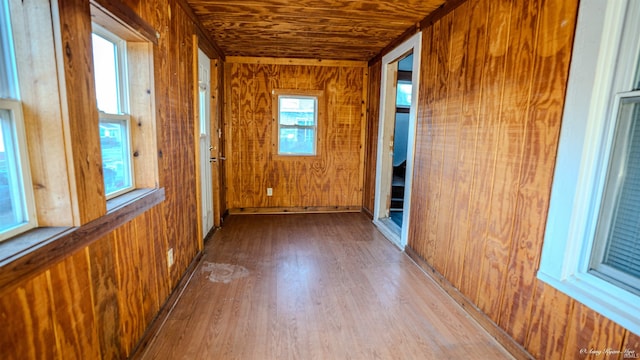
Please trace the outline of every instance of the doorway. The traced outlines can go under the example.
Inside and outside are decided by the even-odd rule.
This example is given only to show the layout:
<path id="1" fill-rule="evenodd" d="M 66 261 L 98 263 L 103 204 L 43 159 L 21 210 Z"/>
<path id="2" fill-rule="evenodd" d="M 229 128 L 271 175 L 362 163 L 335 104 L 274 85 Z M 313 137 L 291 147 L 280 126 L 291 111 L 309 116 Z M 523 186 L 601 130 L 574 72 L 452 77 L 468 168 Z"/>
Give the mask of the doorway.
<path id="1" fill-rule="evenodd" d="M 211 130 L 211 68 L 211 61 L 203 51 L 198 48 L 198 105 L 200 129 L 199 133 L 200 172 L 201 180 L 202 232 L 201 236 L 204 239 L 214 226 L 213 191 L 211 156 L 212 147 Z"/>
<path id="2" fill-rule="evenodd" d="M 378 142 L 374 215 L 374 223 L 383 234 L 402 250 L 407 244 L 411 195 L 411 184 L 415 143 L 415 132 L 417 120 L 417 100 L 419 80 L 421 33 L 418 33 L 382 58 L 382 69 Z"/>

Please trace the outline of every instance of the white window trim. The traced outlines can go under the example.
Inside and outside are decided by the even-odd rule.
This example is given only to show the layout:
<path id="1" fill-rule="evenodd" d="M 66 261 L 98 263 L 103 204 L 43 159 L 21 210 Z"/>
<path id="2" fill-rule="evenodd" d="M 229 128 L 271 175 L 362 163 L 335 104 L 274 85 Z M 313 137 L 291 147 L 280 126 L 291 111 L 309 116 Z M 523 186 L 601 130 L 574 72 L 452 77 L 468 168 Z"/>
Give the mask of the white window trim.
<path id="1" fill-rule="evenodd" d="M 126 132 L 127 152 L 129 156 L 129 174 L 130 186 L 121 189 L 112 193 L 105 194 L 107 200 L 112 199 L 136 189 L 134 162 L 132 150 L 132 135 L 131 120 L 129 104 L 128 62 L 127 49 L 127 41 L 119 37 L 103 27 L 95 23 L 92 23 L 92 32 L 101 37 L 115 44 L 117 49 L 117 59 L 116 66 L 118 101 L 118 114 L 107 113 L 99 110 L 99 123 L 113 121 L 118 122 L 123 120 L 126 124 Z"/>
<path id="2" fill-rule="evenodd" d="M 18 99 L 17 94 L 19 94 L 19 85 L 17 79 L 17 72 L 15 58 L 15 48 L 13 42 L 10 12 L 8 6 L 8 2 L 2 1 L 0 4 L 0 19 L 5 25 L 7 31 L 0 31 L 0 36 L 2 36 L 2 42 L 8 45 L 7 47 L 0 47 L 0 69 L 4 68 L 7 72 L 5 82 L 4 84 L 0 83 L 0 98 L 4 96 L 8 96 L 12 98 Z M 1 69 L 0 72 L 4 72 Z"/>
<path id="3" fill-rule="evenodd" d="M 319 109 L 319 102 L 320 100 L 318 96 L 311 95 L 289 94 L 279 94 L 277 97 L 277 125 L 278 129 L 277 136 L 277 148 L 278 156 L 290 156 L 294 157 L 307 156 L 317 156 L 318 131 Z M 314 114 L 314 125 L 282 125 L 280 119 L 280 98 L 290 98 L 313 99 L 315 103 Z M 280 145 L 280 131 L 282 128 L 305 129 L 312 129 L 314 134 L 313 139 L 313 153 L 295 153 L 281 152 Z"/>
<path id="4" fill-rule="evenodd" d="M 32 181 L 30 173 L 30 167 L 24 123 L 24 119 L 22 113 L 22 104 L 18 101 L 14 100 L 0 99 L 0 109 L 7 110 L 11 112 L 13 119 L 13 128 L 15 140 L 18 148 L 18 160 L 21 169 L 20 180 L 24 197 L 24 205 L 27 218 L 27 222 L 0 233 L 0 242 L 31 229 L 37 227 L 37 216 L 33 191 Z"/>
<path id="5" fill-rule="evenodd" d="M 134 170 L 134 163 L 132 151 L 131 121 L 130 116 L 126 114 L 122 115 L 111 114 L 100 112 L 99 119 L 99 123 L 108 122 L 119 122 L 124 121 L 126 124 L 126 132 L 127 152 L 129 156 L 129 174 L 130 186 L 121 189 L 117 191 L 112 193 L 106 194 L 106 199 L 109 200 L 114 198 L 120 195 L 130 192 L 136 188 Z"/>
<path id="6" fill-rule="evenodd" d="M 598 211 L 607 170 L 604 159 L 608 159 L 615 123 L 610 119 L 616 108 L 612 95 L 625 89 L 624 81 L 632 81 L 630 74 L 633 60 L 619 61 L 618 56 L 620 48 L 630 49 L 627 44 L 638 44 L 640 25 L 633 21 L 623 33 L 625 14 L 630 13 L 640 14 L 640 5 L 638 1 L 620 0 L 581 1 L 572 59 L 548 218 L 538 278 L 631 331 L 640 334 L 640 296 L 608 282 L 588 272 Z M 638 54 L 638 48 L 628 50 Z M 631 25 L 639 28 L 629 30 Z"/>
<path id="7" fill-rule="evenodd" d="M 127 114 L 130 112 L 129 107 L 129 93 L 127 59 L 127 50 L 126 41 L 96 23 L 92 23 L 92 32 L 115 44 L 117 48 L 117 55 L 118 57 L 116 65 L 118 66 L 116 73 L 117 73 L 118 103 L 118 108 L 121 114 Z"/>

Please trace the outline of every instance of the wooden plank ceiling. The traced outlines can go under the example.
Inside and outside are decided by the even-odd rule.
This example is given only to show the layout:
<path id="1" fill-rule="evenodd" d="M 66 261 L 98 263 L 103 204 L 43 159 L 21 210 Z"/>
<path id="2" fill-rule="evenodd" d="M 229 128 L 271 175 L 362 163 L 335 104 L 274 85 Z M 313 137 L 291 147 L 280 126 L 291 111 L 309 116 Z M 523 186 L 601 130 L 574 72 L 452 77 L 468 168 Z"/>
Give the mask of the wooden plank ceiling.
<path id="1" fill-rule="evenodd" d="M 368 60 L 375 56 L 387 45 L 419 22 L 444 3 L 444 0 L 254 0 L 186 0 L 211 36 L 227 56 L 330 59 L 341 60 Z"/>

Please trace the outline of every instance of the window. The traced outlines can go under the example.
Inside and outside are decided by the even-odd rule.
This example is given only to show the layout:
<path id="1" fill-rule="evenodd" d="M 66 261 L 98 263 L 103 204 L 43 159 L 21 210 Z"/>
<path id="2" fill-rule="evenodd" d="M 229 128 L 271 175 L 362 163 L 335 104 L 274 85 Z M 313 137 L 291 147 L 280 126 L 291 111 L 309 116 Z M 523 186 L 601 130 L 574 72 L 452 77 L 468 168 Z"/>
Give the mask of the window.
<path id="1" fill-rule="evenodd" d="M 312 156 L 317 155 L 318 122 L 320 111 L 322 105 L 321 100 L 322 97 L 320 92 L 314 92 L 286 91 L 282 91 L 274 92 L 274 102 L 277 106 L 274 116 L 275 121 L 277 121 L 276 141 L 277 147 L 277 154 L 287 156 Z"/>
<path id="2" fill-rule="evenodd" d="M 640 25 L 636 20 L 640 15 L 640 1 L 598 1 L 581 2 L 569 80 L 546 231 L 538 277 L 544 281 L 635 333 L 640 333 L 640 203 L 640 90 Z"/>
<path id="3" fill-rule="evenodd" d="M 0 240 L 6 239 L 36 226 L 35 208 L 32 191 L 22 112 L 22 105 L 19 100 L 17 75 L 8 7 L 8 3 L 0 0 L 0 44 L 1 48 L 0 59 Z"/>
<path id="4" fill-rule="evenodd" d="M 623 94 L 619 94 L 616 98 L 617 112 L 616 127 L 598 222 L 596 227 L 594 247 L 591 255 L 590 270 L 595 274 L 637 293 L 640 291 L 640 224 L 638 216 L 640 212 L 640 91 Z M 636 93 L 633 97 L 627 95 Z"/>
<path id="5" fill-rule="evenodd" d="M 126 192 L 134 188 L 134 182 L 131 153 L 130 119 L 128 105 L 127 65 L 126 56 L 126 41 L 94 24 L 94 32 L 92 36 L 95 81 L 97 102 L 100 113 L 100 134 L 105 192 L 108 199 Z"/>
<path id="6" fill-rule="evenodd" d="M 409 108 L 411 105 L 412 83 L 409 81 L 400 80 L 398 82 L 396 98 L 396 105 L 399 107 L 404 107 Z"/>

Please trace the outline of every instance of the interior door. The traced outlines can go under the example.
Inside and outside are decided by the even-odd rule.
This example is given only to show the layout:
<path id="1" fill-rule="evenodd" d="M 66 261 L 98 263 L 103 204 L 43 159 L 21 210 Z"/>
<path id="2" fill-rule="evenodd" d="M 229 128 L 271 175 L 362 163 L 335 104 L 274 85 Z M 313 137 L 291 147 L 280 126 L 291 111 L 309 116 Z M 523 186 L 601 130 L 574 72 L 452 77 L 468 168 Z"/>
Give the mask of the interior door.
<path id="1" fill-rule="evenodd" d="M 199 110 L 200 128 L 199 144 L 200 148 L 200 163 L 202 207 L 202 237 L 204 238 L 214 226 L 213 196 L 212 181 L 212 166 L 210 160 L 212 147 L 211 142 L 211 109 L 210 105 L 211 93 L 211 61 L 199 48 L 198 53 Z"/>

